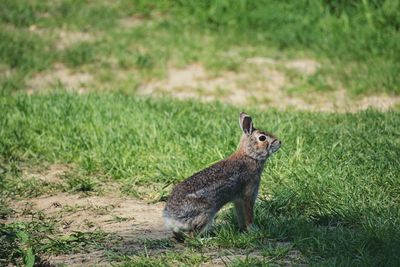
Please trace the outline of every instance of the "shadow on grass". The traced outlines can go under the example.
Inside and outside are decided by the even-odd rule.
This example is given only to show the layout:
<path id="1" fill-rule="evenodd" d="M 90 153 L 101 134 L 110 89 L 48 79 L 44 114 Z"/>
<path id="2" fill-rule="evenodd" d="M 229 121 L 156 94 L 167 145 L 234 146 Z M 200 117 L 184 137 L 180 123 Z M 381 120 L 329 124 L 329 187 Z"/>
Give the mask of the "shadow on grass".
<path id="1" fill-rule="evenodd" d="M 379 220 L 371 221 L 366 218 L 360 218 L 359 222 L 348 223 L 345 218 L 335 216 L 312 218 L 306 214 L 290 214 L 287 212 L 270 211 L 273 204 L 273 200 L 269 201 L 265 201 L 258 207 L 257 214 L 256 223 L 260 226 L 261 230 L 266 232 L 269 237 L 285 241 L 293 242 L 295 248 L 301 251 L 302 255 L 309 264 L 332 266 L 399 266 L 400 260 L 400 232 L 398 227 L 392 222 L 382 221 L 378 224 Z"/>

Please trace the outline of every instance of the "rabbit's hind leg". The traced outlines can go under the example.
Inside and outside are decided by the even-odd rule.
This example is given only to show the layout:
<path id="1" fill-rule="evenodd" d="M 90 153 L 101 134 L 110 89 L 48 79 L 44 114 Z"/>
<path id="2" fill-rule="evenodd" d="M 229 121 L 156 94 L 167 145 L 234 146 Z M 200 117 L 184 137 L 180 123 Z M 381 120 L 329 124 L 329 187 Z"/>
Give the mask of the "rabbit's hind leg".
<path id="1" fill-rule="evenodd" d="M 179 242 L 184 242 L 186 236 L 187 236 L 186 232 L 190 231 L 190 227 L 189 223 L 173 218 L 165 218 L 164 216 L 165 223 L 167 227 L 167 229 L 172 230 L 173 236 L 174 239 Z"/>
<path id="2" fill-rule="evenodd" d="M 193 219 L 192 224 L 192 230 L 195 234 L 200 235 L 201 235 L 209 231 L 211 228 L 215 215 L 216 214 L 205 213 L 201 213 Z"/>

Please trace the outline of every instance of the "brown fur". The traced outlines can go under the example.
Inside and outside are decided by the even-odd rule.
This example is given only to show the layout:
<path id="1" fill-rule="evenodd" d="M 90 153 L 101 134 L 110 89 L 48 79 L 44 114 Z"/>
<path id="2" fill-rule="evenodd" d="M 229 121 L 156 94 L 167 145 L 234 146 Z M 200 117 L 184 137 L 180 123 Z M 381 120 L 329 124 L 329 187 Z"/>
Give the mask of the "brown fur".
<path id="1" fill-rule="evenodd" d="M 261 174 L 263 170 L 265 162 L 269 156 L 280 148 L 280 142 L 276 137 L 269 133 L 255 129 L 253 125 L 251 117 L 244 113 L 240 113 L 240 125 L 243 131 L 238 150 L 229 157 L 193 175 L 184 181 L 175 186 L 166 204 L 163 215 L 167 228 L 171 229 L 175 234 L 183 232 L 193 233 L 200 233 L 205 231 L 211 224 L 217 212 L 228 202 L 233 202 L 237 213 L 239 229 L 248 230 L 253 224 L 253 211 L 259 188 Z"/>

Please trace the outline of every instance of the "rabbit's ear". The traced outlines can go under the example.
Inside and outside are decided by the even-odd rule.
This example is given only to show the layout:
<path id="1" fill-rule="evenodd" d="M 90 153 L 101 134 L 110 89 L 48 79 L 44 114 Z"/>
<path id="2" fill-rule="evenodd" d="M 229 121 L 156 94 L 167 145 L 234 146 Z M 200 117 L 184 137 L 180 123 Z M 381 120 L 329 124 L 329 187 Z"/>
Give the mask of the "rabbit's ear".
<path id="1" fill-rule="evenodd" d="M 247 114 L 241 111 L 239 120 L 240 126 L 242 130 L 245 134 L 250 135 L 253 131 L 254 128 L 253 127 L 252 118 Z"/>

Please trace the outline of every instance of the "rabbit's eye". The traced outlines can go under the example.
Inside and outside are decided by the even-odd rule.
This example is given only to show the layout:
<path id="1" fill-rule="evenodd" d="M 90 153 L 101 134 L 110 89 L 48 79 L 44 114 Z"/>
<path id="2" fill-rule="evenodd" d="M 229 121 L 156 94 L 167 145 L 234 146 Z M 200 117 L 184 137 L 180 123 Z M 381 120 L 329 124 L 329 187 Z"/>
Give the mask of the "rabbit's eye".
<path id="1" fill-rule="evenodd" d="M 264 142 L 266 140 L 266 136 L 264 135 L 260 135 L 262 136 L 259 136 L 258 140 L 259 138 L 259 141 Z"/>

